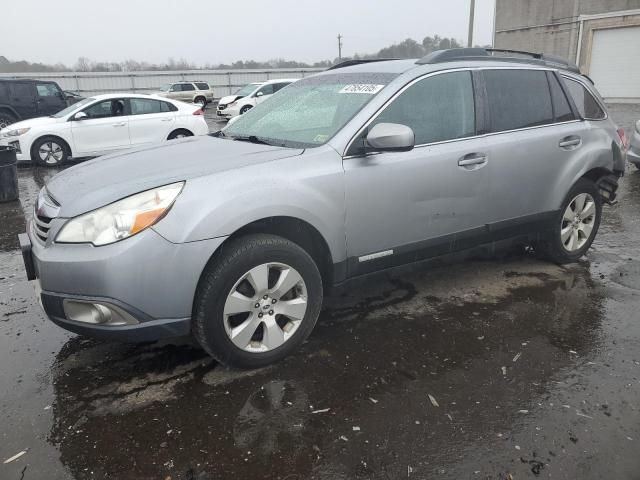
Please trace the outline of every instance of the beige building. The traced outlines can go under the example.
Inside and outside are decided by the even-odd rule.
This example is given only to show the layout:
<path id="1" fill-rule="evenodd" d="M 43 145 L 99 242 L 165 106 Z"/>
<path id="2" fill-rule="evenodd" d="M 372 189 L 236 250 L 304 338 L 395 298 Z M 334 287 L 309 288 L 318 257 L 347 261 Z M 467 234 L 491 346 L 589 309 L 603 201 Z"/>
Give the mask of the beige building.
<path id="1" fill-rule="evenodd" d="M 640 0 L 496 0 L 496 21 L 494 45 L 499 48 L 534 51 L 561 56 L 577 63 L 583 72 L 591 77 L 604 97 L 611 101 L 640 101 Z"/>

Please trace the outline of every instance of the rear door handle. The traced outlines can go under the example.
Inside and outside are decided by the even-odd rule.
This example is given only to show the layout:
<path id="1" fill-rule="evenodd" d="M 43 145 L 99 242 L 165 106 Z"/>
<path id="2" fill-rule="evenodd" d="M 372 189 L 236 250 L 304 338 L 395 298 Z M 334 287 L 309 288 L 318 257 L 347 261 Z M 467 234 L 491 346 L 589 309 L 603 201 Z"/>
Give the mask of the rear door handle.
<path id="1" fill-rule="evenodd" d="M 162 119 L 161 120 L 161 121 L 166 122 L 174 121 L 173 120 L 173 118 L 164 118 Z"/>
<path id="2" fill-rule="evenodd" d="M 468 170 L 474 170 L 482 167 L 487 164 L 488 160 L 486 154 L 482 153 L 472 153 L 466 155 L 459 159 L 458 166 L 462 167 Z"/>
<path id="3" fill-rule="evenodd" d="M 121 127 L 126 125 L 126 122 L 121 122 L 123 123 L 118 123 L 112 125 L 115 127 Z"/>
<path id="4" fill-rule="evenodd" d="M 570 136 L 563 138 L 559 143 L 559 147 L 566 150 L 572 150 L 581 146 L 582 141 L 581 137 L 577 136 Z"/>

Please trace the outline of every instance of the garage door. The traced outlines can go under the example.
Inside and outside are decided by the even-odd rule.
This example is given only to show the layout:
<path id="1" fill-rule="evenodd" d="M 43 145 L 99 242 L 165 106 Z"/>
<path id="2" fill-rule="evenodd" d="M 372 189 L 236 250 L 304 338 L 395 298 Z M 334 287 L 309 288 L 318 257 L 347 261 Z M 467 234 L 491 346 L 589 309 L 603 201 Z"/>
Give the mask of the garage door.
<path id="1" fill-rule="evenodd" d="M 606 98 L 640 98 L 640 27 L 626 27 L 610 29 L 598 30 L 594 31 L 590 70 L 590 76 L 594 81 L 600 93 Z"/>

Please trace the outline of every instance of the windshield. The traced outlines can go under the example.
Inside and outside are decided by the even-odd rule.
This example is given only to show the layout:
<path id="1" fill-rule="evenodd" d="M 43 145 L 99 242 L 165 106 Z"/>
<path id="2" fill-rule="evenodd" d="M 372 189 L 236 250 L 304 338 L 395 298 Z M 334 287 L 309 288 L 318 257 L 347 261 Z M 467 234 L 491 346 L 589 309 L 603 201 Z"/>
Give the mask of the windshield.
<path id="1" fill-rule="evenodd" d="M 61 118 L 79 109 L 89 103 L 94 101 L 96 98 L 86 98 L 79 101 L 73 104 L 51 116 L 55 118 Z"/>
<path id="2" fill-rule="evenodd" d="M 281 90 L 222 130 L 223 136 L 295 148 L 315 147 L 324 144 L 332 137 L 359 111 L 394 78 L 396 74 L 368 73 L 339 73 L 315 76 L 298 81 Z"/>
<path id="3" fill-rule="evenodd" d="M 159 89 L 159 91 L 164 92 L 168 92 L 170 90 L 171 86 L 171 84 L 163 84 Z"/>
<path id="4" fill-rule="evenodd" d="M 246 85 L 235 92 L 234 95 L 241 96 L 245 97 L 252 93 L 260 84 L 257 83 L 254 83 Z"/>

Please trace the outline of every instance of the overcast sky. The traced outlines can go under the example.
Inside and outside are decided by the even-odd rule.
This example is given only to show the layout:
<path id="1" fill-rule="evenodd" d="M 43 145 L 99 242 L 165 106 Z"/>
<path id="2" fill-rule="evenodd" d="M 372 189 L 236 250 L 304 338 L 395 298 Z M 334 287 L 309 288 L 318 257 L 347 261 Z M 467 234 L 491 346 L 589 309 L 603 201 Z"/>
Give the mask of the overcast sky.
<path id="1" fill-rule="evenodd" d="M 344 35 L 343 55 L 350 56 L 356 53 L 373 53 L 386 46 L 410 37 L 420 41 L 426 36 L 435 34 L 466 41 L 469 0 L 318 0 L 241 1 L 174 0 L 21 0 L 5 2 L 2 17 L 9 22 L 2 22 L 2 38 L 11 40 L 0 43 L 0 54 L 12 60 L 20 60 L 72 64 L 82 55 L 96 61 L 119 61 L 130 59 L 158 62 L 166 61 L 168 57 L 181 58 L 200 64 L 209 63 L 213 64 L 252 59 L 262 61 L 279 57 L 291 60 L 311 62 L 337 57 L 337 33 Z M 494 0 L 477 0 L 474 42 L 478 44 L 490 44 L 492 37 Z"/>

